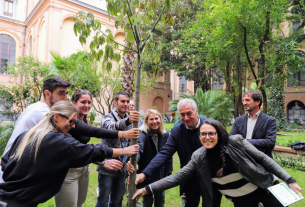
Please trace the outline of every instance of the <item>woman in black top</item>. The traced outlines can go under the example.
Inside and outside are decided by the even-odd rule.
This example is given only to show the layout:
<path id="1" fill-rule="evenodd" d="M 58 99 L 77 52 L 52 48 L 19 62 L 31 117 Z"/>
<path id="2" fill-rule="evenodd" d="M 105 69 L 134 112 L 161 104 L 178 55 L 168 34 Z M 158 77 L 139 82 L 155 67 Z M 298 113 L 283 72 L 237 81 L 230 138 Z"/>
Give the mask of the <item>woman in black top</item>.
<path id="1" fill-rule="evenodd" d="M 22 133 L 15 141 L 9 151 L 1 160 L 1 164 L 3 172 L 3 178 L 5 182 L 0 184 L 0 201 L 7 203 L 9 207 L 33 207 L 48 200 L 58 192 L 69 169 L 84 166 L 92 162 L 103 161 L 105 158 L 126 155 L 130 155 L 138 153 L 138 146 L 134 145 L 123 149 L 112 149 L 103 144 L 91 145 L 83 144 L 71 137 L 68 133 L 70 129 L 75 127 L 78 112 L 73 105 L 67 101 L 58 101 L 52 107 L 48 116 L 27 132 Z"/>
<path id="2" fill-rule="evenodd" d="M 199 180 L 203 198 L 206 207 L 219 207 L 221 204 L 221 197 L 224 195 L 233 202 L 235 207 L 257 207 L 260 201 L 266 207 L 282 207 L 282 204 L 270 193 L 266 189 L 272 185 L 274 180 L 273 174 L 285 181 L 291 188 L 301 196 L 301 188 L 297 185 L 295 180 L 273 160 L 265 154 L 258 150 L 240 135 L 233 135 L 229 137 L 228 132 L 218 121 L 207 119 L 201 123 L 199 135 L 203 147 L 194 152 L 191 159 L 187 165 L 174 175 L 165 178 L 149 185 L 137 191 L 133 198 L 153 193 L 173 187 L 185 181 L 193 176 L 197 176 Z"/>
<path id="3" fill-rule="evenodd" d="M 93 127 L 88 124 L 88 119 L 87 117 L 92 107 L 92 95 L 89 90 L 85 90 L 77 89 L 72 96 L 71 100 L 78 112 L 78 126 L 69 130 L 69 134 L 74 138 L 84 144 L 86 144 L 90 141 L 90 137 L 105 138 L 134 138 L 138 136 L 138 129 L 132 129 L 128 131 L 122 131 L 110 130 L 102 128 Z M 55 197 L 55 202 L 57 207 L 81 207 L 86 199 L 89 184 L 90 168 L 88 164 L 86 166 L 78 168 L 71 168 L 68 172 L 65 180 L 61 188 L 60 192 L 57 193 Z M 111 166 L 110 170 L 122 169 L 122 163 L 116 160 L 111 164 L 115 164 L 115 166 Z M 135 131 L 137 135 L 135 137 Z M 106 163 L 104 166 L 108 166 Z"/>

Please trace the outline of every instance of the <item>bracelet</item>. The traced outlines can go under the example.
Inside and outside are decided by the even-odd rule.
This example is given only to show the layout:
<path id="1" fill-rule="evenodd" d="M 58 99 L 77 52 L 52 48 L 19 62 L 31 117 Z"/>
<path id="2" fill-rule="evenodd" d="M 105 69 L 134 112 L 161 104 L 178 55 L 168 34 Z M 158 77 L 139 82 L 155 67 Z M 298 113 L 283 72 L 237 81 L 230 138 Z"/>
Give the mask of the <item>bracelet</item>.
<path id="1" fill-rule="evenodd" d="M 124 148 L 122 148 L 122 154 L 124 157 L 125 153 Z"/>

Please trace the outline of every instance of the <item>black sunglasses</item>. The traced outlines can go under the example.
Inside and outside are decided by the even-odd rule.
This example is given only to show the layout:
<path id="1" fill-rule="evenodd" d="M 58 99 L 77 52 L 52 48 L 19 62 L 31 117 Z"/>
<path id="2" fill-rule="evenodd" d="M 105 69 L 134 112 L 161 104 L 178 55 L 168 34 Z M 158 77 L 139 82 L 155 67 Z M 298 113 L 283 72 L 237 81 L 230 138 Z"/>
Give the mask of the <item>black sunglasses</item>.
<path id="1" fill-rule="evenodd" d="M 78 121 L 74 119 L 70 119 L 70 118 L 64 115 L 59 113 L 59 115 L 67 119 L 67 121 L 68 119 L 71 127 L 74 125 L 76 126 L 78 123 Z"/>

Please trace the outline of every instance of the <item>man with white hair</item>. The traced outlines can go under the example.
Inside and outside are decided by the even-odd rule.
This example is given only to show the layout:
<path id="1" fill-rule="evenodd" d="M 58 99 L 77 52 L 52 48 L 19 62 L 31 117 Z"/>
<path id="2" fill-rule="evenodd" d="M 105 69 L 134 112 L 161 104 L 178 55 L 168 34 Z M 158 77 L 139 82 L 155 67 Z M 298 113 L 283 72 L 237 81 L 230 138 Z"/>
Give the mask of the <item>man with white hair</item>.
<path id="1" fill-rule="evenodd" d="M 179 124 L 172 128 L 171 133 L 166 143 L 163 147 L 161 151 L 157 154 L 147 167 L 141 173 L 137 175 L 136 184 L 143 182 L 146 179 L 150 179 L 153 175 L 158 170 L 169 160 L 171 159 L 175 152 L 177 152 L 180 160 L 180 167 L 183 168 L 191 159 L 192 153 L 201 147 L 202 145 L 199 139 L 198 128 L 201 121 L 205 120 L 205 118 L 198 118 L 198 109 L 196 104 L 194 100 L 190 99 L 181 99 L 177 106 L 182 123 Z M 184 183 L 180 185 L 180 195 L 185 194 L 186 200 L 185 207 L 199 207 L 200 197 L 202 195 L 197 176 L 195 176 Z"/>

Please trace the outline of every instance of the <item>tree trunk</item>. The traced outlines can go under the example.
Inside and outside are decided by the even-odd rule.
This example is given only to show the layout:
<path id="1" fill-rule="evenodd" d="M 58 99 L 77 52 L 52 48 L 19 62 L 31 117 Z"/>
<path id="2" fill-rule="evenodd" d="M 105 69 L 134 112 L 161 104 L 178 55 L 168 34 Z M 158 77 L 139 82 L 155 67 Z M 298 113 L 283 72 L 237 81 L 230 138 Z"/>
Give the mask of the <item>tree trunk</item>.
<path id="1" fill-rule="evenodd" d="M 136 207 L 136 198 L 134 201 L 132 198 L 135 193 L 136 189 L 135 181 L 136 179 L 137 169 L 136 171 L 137 161 L 137 156 L 136 154 L 131 156 L 131 163 L 134 167 L 135 171 L 134 172 L 130 174 L 129 181 L 129 186 L 128 193 L 129 191 L 128 202 L 128 206 L 131 207 Z M 137 76 L 136 81 L 135 100 L 135 110 L 138 111 L 139 111 L 140 107 L 140 93 L 141 65 L 141 53 L 140 49 L 141 47 L 141 43 L 138 44 L 137 63 Z M 138 139 L 132 139 L 132 145 L 138 144 Z M 138 122 L 134 122 L 133 124 L 133 128 L 138 128 Z"/>
<path id="2" fill-rule="evenodd" d="M 130 54 L 126 54 L 123 58 L 123 73 L 122 87 L 122 91 L 128 92 L 131 98 L 133 97 L 134 89 L 134 72 L 133 67 L 132 67 L 135 60 L 134 55 L 134 53 L 128 53 Z"/>
<path id="3" fill-rule="evenodd" d="M 240 60 L 240 54 L 238 54 L 237 59 L 237 64 L 238 80 L 237 78 L 238 82 L 238 92 L 236 104 L 236 108 L 238 116 L 242 116 L 240 115 L 244 114 L 244 108 L 242 102 L 242 70 Z"/>

